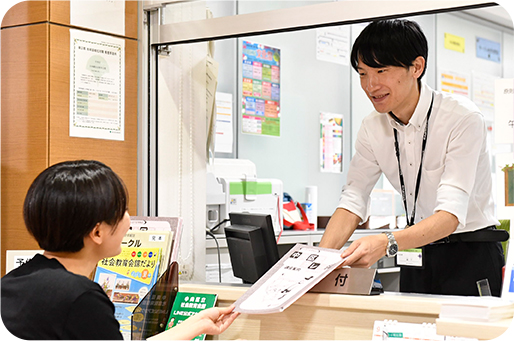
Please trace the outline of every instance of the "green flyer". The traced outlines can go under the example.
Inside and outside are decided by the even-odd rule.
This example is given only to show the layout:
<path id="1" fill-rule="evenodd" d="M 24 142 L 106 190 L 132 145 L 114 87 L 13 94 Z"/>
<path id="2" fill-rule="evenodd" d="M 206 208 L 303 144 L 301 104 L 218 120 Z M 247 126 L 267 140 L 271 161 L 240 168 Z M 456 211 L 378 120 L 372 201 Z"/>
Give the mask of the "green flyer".
<path id="1" fill-rule="evenodd" d="M 205 309 L 210 308 L 215 306 L 217 298 L 216 294 L 189 293 L 185 292 L 178 292 L 174 301 L 166 329 L 170 329 L 190 317 Z M 206 335 L 202 334 L 194 338 L 193 340 L 205 340 Z"/>

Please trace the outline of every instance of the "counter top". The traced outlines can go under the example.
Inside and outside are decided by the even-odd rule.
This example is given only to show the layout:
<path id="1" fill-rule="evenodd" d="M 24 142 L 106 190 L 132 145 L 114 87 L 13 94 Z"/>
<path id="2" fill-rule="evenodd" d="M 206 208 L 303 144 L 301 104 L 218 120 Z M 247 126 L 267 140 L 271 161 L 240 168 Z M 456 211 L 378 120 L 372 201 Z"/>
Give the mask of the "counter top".
<path id="1" fill-rule="evenodd" d="M 442 301 L 450 300 L 452 296 L 411 294 L 387 292 L 380 295 L 367 296 L 355 295 L 329 294 L 307 293 L 282 313 L 263 315 L 241 315 L 227 331 L 220 336 L 221 339 L 312 339 L 368 340 L 372 338 L 373 325 L 375 320 L 396 320 L 400 322 L 415 323 L 435 323 L 438 334 L 452 336 L 473 337 L 481 339 L 489 339 L 497 337 L 504 333 L 511 323 L 512 319 L 486 323 L 472 323 L 465 321 L 438 319 Z M 240 297 L 250 286 L 240 285 L 180 283 L 180 291 L 218 294 L 218 305 L 227 307 Z"/>

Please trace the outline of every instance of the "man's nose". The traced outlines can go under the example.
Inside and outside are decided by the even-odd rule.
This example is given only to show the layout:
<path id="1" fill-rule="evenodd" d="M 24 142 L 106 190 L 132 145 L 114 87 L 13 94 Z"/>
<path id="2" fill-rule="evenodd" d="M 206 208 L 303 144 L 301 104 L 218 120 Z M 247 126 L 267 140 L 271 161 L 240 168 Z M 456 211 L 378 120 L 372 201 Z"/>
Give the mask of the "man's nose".
<path id="1" fill-rule="evenodd" d="M 377 87 L 378 83 L 378 77 L 373 75 L 369 75 L 367 78 L 365 86 L 366 86 L 366 90 L 370 91 Z"/>

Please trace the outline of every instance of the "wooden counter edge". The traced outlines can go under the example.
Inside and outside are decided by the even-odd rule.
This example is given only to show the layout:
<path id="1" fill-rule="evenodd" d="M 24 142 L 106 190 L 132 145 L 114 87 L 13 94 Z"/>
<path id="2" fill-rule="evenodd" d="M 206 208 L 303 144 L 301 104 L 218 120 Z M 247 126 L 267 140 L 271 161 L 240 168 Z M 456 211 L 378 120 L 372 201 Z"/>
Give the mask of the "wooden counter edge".
<path id="1" fill-rule="evenodd" d="M 436 321 L 436 328 L 437 334 L 458 337 L 476 338 L 482 340 L 490 340 L 502 336 L 513 323 L 513 319 L 506 319 L 490 322 L 483 322 L 469 321 L 454 319 L 444 319 L 438 318 Z M 514 326 L 510 328 L 514 329 Z"/>

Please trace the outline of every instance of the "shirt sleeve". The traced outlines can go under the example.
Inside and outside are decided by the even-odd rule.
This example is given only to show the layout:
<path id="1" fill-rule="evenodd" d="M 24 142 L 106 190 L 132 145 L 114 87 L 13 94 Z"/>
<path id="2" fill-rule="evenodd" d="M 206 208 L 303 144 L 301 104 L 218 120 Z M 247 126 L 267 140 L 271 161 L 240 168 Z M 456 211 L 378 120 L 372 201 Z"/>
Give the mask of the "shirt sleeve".
<path id="1" fill-rule="evenodd" d="M 471 191 L 480 180 L 476 178 L 479 159 L 488 155 L 485 138 L 486 131 L 485 124 L 481 115 L 474 113 L 463 118 L 453 131 L 447 147 L 447 152 L 445 160 L 445 166 L 437 192 L 437 197 L 434 212 L 442 210 L 451 213 L 457 217 L 459 222 L 458 230 L 465 226 Z"/>
<path id="2" fill-rule="evenodd" d="M 118 322 L 114 316 L 114 307 L 112 303 L 104 293 L 98 290 L 88 290 L 76 299 L 70 310 L 65 327 L 63 338 L 68 339 L 101 340 L 119 340 L 123 339 L 119 329 L 120 327 Z"/>
<path id="3" fill-rule="evenodd" d="M 363 121 L 356 140 L 356 151 L 351 160 L 347 178 L 347 182 L 342 191 L 338 208 L 342 208 L 346 209 L 360 217 L 362 222 L 366 222 L 369 216 L 370 199 L 370 194 L 378 179 L 381 173 L 381 170 L 376 159 L 370 142 L 368 133 L 365 122 Z"/>

